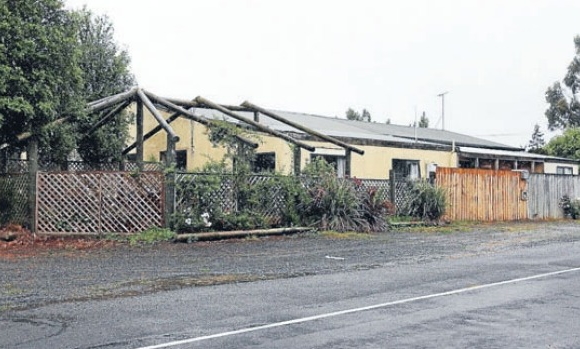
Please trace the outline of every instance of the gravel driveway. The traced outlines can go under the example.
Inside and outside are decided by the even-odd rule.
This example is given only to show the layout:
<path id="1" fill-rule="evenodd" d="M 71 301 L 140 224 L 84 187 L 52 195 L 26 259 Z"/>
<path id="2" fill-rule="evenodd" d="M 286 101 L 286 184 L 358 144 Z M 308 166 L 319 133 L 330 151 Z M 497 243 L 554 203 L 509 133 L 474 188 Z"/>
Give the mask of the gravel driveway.
<path id="1" fill-rule="evenodd" d="M 0 313 L 37 307 L 49 303 L 118 297 L 129 297 L 133 295 L 186 287 L 281 278 L 392 266 L 411 263 L 415 264 L 443 258 L 460 258 L 473 255 L 490 254 L 510 248 L 547 244 L 555 241 L 580 242 L 580 224 L 573 221 L 562 222 L 518 223 L 491 225 L 477 225 L 456 231 L 445 228 L 433 233 L 428 230 L 398 231 L 369 235 L 357 235 L 346 238 L 311 233 L 280 237 L 190 243 L 161 243 L 152 245 L 132 246 L 125 244 L 115 244 L 83 249 L 75 249 L 65 245 L 24 254 L 0 250 Z"/>

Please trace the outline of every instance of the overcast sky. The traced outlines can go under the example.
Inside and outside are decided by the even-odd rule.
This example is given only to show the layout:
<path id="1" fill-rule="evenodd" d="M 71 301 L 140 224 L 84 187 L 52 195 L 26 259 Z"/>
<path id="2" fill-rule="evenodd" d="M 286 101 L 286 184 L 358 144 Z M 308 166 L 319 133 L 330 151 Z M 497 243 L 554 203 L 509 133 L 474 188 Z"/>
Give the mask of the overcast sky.
<path id="1" fill-rule="evenodd" d="M 563 77 L 574 55 L 573 37 L 580 34 L 580 1 L 576 0 L 393 1 L 253 0 L 166 0 L 162 1 L 82 0 L 65 0 L 70 7 L 79 8 L 84 4 L 95 13 L 107 15 L 114 24 L 117 42 L 127 49 L 132 59 L 132 69 L 140 86 L 157 94 L 169 97 L 192 98 L 199 95 L 223 104 L 238 104 L 245 100 L 267 108 L 342 117 L 349 106 L 360 112 L 364 107 L 371 113 L 373 121 L 408 125 L 425 110 L 431 127 L 442 127 L 440 93 L 450 91 L 445 97 L 445 129 L 517 146 L 526 145 L 537 122 L 546 131 L 544 92 L 549 85 Z"/>

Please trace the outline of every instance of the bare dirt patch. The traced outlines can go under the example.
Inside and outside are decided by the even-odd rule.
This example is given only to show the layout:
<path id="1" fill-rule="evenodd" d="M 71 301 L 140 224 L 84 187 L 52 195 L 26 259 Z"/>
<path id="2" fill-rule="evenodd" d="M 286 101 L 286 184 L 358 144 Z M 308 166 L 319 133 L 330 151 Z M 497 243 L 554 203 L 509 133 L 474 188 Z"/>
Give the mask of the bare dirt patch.
<path id="1" fill-rule="evenodd" d="M 19 258 L 28 258 L 41 255 L 48 253 L 88 250 L 114 246 L 117 242 L 109 240 L 104 240 L 91 237 L 55 236 L 40 236 L 32 233 L 28 230 L 18 225 L 8 225 L 0 228 L 0 258 L 12 259 Z"/>

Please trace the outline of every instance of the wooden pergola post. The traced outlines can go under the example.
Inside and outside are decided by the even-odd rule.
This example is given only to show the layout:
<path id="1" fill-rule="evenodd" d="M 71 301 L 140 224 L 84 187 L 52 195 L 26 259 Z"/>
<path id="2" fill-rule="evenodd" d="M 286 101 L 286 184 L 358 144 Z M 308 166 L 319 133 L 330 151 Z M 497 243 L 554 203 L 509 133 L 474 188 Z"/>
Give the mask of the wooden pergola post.
<path id="1" fill-rule="evenodd" d="M 143 101 L 137 100 L 136 124 L 136 159 L 138 168 L 141 172 L 143 169 L 143 165 L 144 149 L 143 145 L 144 141 L 144 126 L 143 119 L 144 115 L 143 110 Z"/>
<path id="2" fill-rule="evenodd" d="M 298 175 L 300 175 L 301 171 L 301 155 L 302 151 L 300 147 L 295 146 L 293 149 L 293 174 L 297 176 Z"/>
<path id="3" fill-rule="evenodd" d="M 350 177 L 351 175 L 351 167 L 352 153 L 350 149 L 345 149 L 345 177 Z"/>
<path id="4" fill-rule="evenodd" d="M 170 228 L 171 222 L 171 218 L 175 210 L 175 164 L 176 152 L 175 154 L 176 143 L 173 136 L 168 133 L 167 136 L 167 146 L 165 154 L 165 164 L 166 168 L 170 169 L 166 175 L 165 207 L 165 227 Z"/>
<path id="5" fill-rule="evenodd" d="M 29 228 L 32 233 L 36 233 L 37 229 L 36 224 L 37 223 L 36 219 L 37 203 L 36 199 L 37 193 L 37 184 L 38 162 L 38 141 L 36 137 L 31 137 L 28 143 L 27 151 L 28 169 L 28 179 L 29 183 L 28 188 L 28 209 L 30 226 Z"/>

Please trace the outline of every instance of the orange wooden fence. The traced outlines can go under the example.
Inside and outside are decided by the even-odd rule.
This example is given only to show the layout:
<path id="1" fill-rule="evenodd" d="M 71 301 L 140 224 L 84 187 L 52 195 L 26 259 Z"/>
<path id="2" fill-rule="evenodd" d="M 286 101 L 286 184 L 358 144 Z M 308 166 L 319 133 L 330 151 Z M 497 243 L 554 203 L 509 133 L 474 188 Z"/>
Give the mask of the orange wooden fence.
<path id="1" fill-rule="evenodd" d="M 447 191 L 448 202 L 446 216 L 452 220 L 481 221 L 506 221 L 523 220 L 528 218 L 527 204 L 525 200 L 526 181 L 521 178 L 521 173 L 512 171 L 474 169 L 444 168 L 438 167 L 436 174 L 436 185 L 443 188 Z"/>

